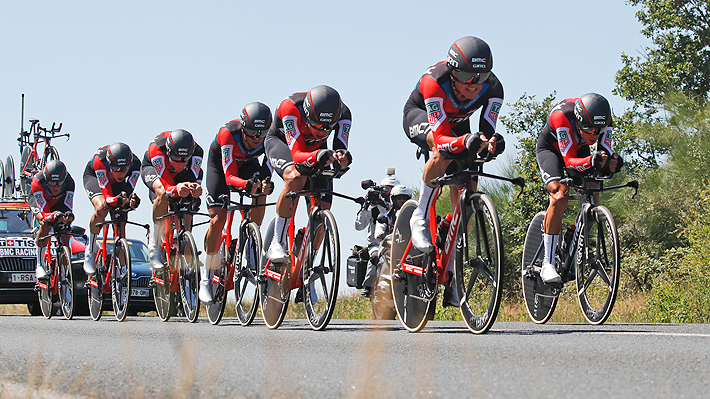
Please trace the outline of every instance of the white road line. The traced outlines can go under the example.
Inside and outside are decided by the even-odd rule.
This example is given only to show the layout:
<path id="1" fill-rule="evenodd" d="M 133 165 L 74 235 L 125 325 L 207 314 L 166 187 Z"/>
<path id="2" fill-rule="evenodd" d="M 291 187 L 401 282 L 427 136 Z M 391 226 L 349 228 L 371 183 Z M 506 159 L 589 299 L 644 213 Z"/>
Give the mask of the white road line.
<path id="1" fill-rule="evenodd" d="M 636 332 L 632 331 L 624 332 L 615 331 L 613 332 L 595 331 L 593 332 L 589 332 L 589 334 L 608 335 L 635 335 L 658 336 L 685 337 L 702 338 L 710 338 L 710 334 L 704 334 L 682 333 L 674 333 L 652 332 Z"/>

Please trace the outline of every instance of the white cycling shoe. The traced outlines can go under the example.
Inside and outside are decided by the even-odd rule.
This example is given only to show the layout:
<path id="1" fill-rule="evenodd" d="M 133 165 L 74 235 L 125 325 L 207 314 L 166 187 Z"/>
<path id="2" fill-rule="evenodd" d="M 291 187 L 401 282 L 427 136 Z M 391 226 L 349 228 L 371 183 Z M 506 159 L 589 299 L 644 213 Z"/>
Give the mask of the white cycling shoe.
<path id="1" fill-rule="evenodd" d="M 36 279 L 39 280 L 44 280 L 48 278 L 48 275 L 44 267 L 40 265 L 37 265 L 36 270 Z"/>
<path id="2" fill-rule="evenodd" d="M 422 218 L 418 217 L 413 214 L 410 220 L 411 236 L 412 244 L 419 250 L 425 253 L 430 252 L 433 248 L 432 242 L 429 230 L 428 222 Z"/>
<path id="3" fill-rule="evenodd" d="M 555 266 L 548 262 L 544 262 L 540 272 L 540 276 L 544 283 L 553 283 L 561 281 L 561 276 L 557 272 Z"/>
<path id="4" fill-rule="evenodd" d="M 161 270 L 165 267 L 165 263 L 161 256 L 160 251 L 158 247 L 154 247 L 150 248 L 149 246 L 149 251 L 151 268 L 157 271 Z"/>
<path id="5" fill-rule="evenodd" d="M 200 269 L 200 279 L 198 296 L 201 302 L 207 304 L 212 302 L 213 298 L 211 288 L 211 273 L 205 266 Z"/>
<path id="6" fill-rule="evenodd" d="M 93 276 L 96 272 L 95 265 L 95 254 L 87 251 L 85 253 L 85 259 L 83 265 L 83 269 L 85 273 L 89 276 Z"/>
<path id="7" fill-rule="evenodd" d="M 271 243 L 267 252 L 267 256 L 271 261 L 276 263 L 285 262 L 289 257 L 288 253 L 284 247 L 281 243 L 275 241 Z"/>

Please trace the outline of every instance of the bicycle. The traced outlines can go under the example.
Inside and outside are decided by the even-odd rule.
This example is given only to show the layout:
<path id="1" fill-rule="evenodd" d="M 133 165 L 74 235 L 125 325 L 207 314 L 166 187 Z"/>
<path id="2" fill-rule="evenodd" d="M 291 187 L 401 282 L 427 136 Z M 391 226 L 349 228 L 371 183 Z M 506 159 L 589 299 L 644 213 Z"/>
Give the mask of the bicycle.
<path id="1" fill-rule="evenodd" d="M 309 177 L 309 189 L 285 194 L 287 198 L 294 201 L 294 207 L 298 206 L 298 198 L 304 196 L 308 198 L 309 211 L 307 224 L 296 233 L 294 217 L 287 228 L 288 234 L 289 261 L 281 263 L 273 263 L 266 255 L 274 234 L 276 218 L 272 219 L 264 238 L 265 243 L 259 273 L 260 288 L 259 292 L 264 323 L 271 329 L 277 329 L 281 324 L 287 312 L 291 289 L 300 289 L 309 323 L 314 330 L 322 330 L 328 325 L 336 303 L 340 272 L 340 242 L 335 218 L 330 211 L 320 206 L 320 194 L 330 194 L 357 202 L 358 199 L 324 189 L 315 189 L 315 177 L 323 177 L 330 180 L 339 178 L 348 171 L 349 167 L 342 167 L 336 162 L 333 169 L 321 170 Z"/>
<path id="2" fill-rule="evenodd" d="M 611 313 L 617 296 L 620 273 L 620 251 L 617 228 L 611 213 L 606 207 L 594 203 L 594 194 L 626 187 L 635 189 L 632 199 L 638 191 L 638 182 L 634 180 L 622 185 L 603 187 L 604 182 L 611 176 L 584 176 L 561 179 L 562 184 L 575 189 L 576 195 L 570 195 L 570 200 L 580 201 L 581 205 L 574 224 L 561 231 L 566 233 L 559 241 L 555 253 L 557 269 L 562 281 L 555 283 L 544 283 L 540 277 L 544 248 L 543 237 L 545 211 L 540 212 L 534 216 L 528 228 L 523 249 L 522 276 L 523 293 L 527 311 L 535 323 L 544 324 L 550 319 L 555 309 L 561 290 L 565 283 L 575 279 L 579 304 L 587 321 L 595 326 L 604 323 Z"/>
<path id="3" fill-rule="evenodd" d="M 129 207 L 124 207 L 110 210 L 111 220 L 95 224 L 103 231 L 101 244 L 95 256 L 95 265 L 96 272 L 94 276 L 87 276 L 86 286 L 88 291 L 89 312 L 92 319 L 98 321 L 102 315 L 104 294 L 111 293 L 112 304 L 115 316 L 118 321 L 124 321 L 127 315 L 131 290 L 132 271 L 129 244 L 122 235 L 120 226 L 129 224 L 141 227 L 149 231 L 150 226 L 132 222 L 127 219 L 127 213 L 134 209 Z M 113 242 L 112 249 L 108 249 L 108 237 L 109 225 L 113 229 Z"/>
<path id="4" fill-rule="evenodd" d="M 503 247 L 500 223 L 493 201 L 487 194 L 469 189 L 469 182 L 478 176 L 506 181 L 523 188 L 524 180 L 519 177 L 512 179 L 483 172 L 483 164 L 491 160 L 491 156 L 484 159 L 475 159 L 473 168 L 433 179 L 430 183 L 440 189 L 445 186 L 463 185 L 453 209 L 449 230 L 438 225 L 434 201 L 429 213 L 432 241 L 437 243 L 432 251 L 425 254 L 412 245 L 409 220 L 419 203 L 415 200 L 406 201 L 395 222 L 391 251 L 392 291 L 396 312 L 407 331 L 419 332 L 434 315 L 439 284 L 443 284 L 451 279 L 450 272 L 445 272 L 451 256 L 455 256 L 455 287 L 460 297 L 459 307 L 462 317 L 472 333 L 481 334 L 489 330 L 497 317 L 502 291 L 501 283 L 503 258 Z"/>
<path id="5" fill-rule="evenodd" d="M 161 249 L 165 265 L 161 270 L 153 270 L 151 282 L 157 314 L 162 321 L 168 321 L 170 317 L 177 314 L 178 291 L 185 316 L 189 322 L 195 323 L 199 315 L 200 303 L 198 296 L 199 284 L 199 252 L 191 232 L 187 229 L 184 217 L 188 215 L 210 216 L 193 210 L 199 208 L 199 198 L 188 197 L 168 198 L 169 206 L 169 212 L 155 220 L 164 220 L 166 225 L 165 236 Z M 208 221 L 191 225 L 195 227 L 210 222 Z"/>
<path id="6" fill-rule="evenodd" d="M 71 134 L 65 133 L 61 134 L 62 122 L 57 127 L 54 121 L 51 128 L 45 128 L 41 126 L 38 119 L 30 119 L 31 126 L 27 132 L 22 126 L 20 136 L 17 140 L 19 144 L 21 157 L 20 170 L 19 174 L 20 180 L 20 189 L 23 195 L 31 195 L 31 178 L 38 172 L 43 169 L 47 162 L 60 159 L 57 149 L 51 145 L 51 140 L 60 137 L 67 137 L 68 141 Z M 40 143 L 44 143 L 44 148 L 40 157 L 38 153 L 38 147 Z"/>
<path id="7" fill-rule="evenodd" d="M 53 312 L 53 305 L 57 300 L 60 304 L 60 309 L 66 319 L 72 319 L 74 311 L 74 277 L 71 262 L 71 252 L 67 246 L 62 244 L 62 240 L 66 235 L 79 236 L 84 235 L 84 229 L 77 227 L 72 228 L 70 223 L 52 223 L 53 232 L 39 239 L 48 239 L 44 251 L 44 263 L 48 269 L 46 279 L 37 280 L 35 289 L 38 293 L 38 297 L 42 314 L 47 319 L 51 319 Z M 70 216 L 72 212 L 65 212 L 64 216 Z M 38 247 L 38 251 L 43 250 Z"/>
<path id="8" fill-rule="evenodd" d="M 253 322 L 259 306 L 258 281 L 258 272 L 263 245 L 259 226 L 250 220 L 250 210 L 254 208 L 275 205 L 275 203 L 256 204 L 244 204 L 244 198 L 254 198 L 265 195 L 260 193 L 253 195 L 238 189 L 230 185 L 230 191 L 238 193 L 240 197 L 239 202 L 231 201 L 228 194 L 223 194 L 219 199 L 228 211 L 227 219 L 223 233 L 219 254 L 221 260 L 221 267 L 215 270 L 211 281 L 213 296 L 213 301 L 205 305 L 210 324 L 218 324 L 223 316 L 228 292 L 235 288 L 236 314 L 241 325 L 248 326 Z M 242 217 L 238 238 L 232 238 L 231 229 L 234 218 L 235 211 L 239 211 Z"/>

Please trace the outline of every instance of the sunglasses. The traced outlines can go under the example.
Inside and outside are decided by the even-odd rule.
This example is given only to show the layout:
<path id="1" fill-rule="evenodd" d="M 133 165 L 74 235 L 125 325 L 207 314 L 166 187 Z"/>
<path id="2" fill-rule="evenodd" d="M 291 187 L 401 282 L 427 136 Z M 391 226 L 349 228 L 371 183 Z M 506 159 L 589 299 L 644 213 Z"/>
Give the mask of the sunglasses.
<path id="1" fill-rule="evenodd" d="M 456 80 L 461 83 L 466 84 L 481 84 L 487 80 L 491 72 L 484 72 L 480 73 L 476 72 L 466 72 L 462 70 L 457 68 L 453 68 L 452 73 Z"/>
<path id="2" fill-rule="evenodd" d="M 244 127 L 243 129 L 245 134 L 249 137 L 253 139 L 262 139 L 266 136 L 268 131 L 264 129 L 252 129 Z"/>
<path id="3" fill-rule="evenodd" d="M 110 166 L 111 171 L 119 173 L 124 172 L 127 170 L 127 166 Z"/>
<path id="4" fill-rule="evenodd" d="M 46 181 L 47 184 L 52 187 L 59 187 L 63 185 L 64 184 L 64 180 L 60 180 L 62 181 Z"/>
<path id="5" fill-rule="evenodd" d="M 308 124 L 315 129 L 319 131 L 325 132 L 333 130 L 335 126 L 335 124 L 330 125 L 322 124 L 317 125 L 310 121 L 308 121 Z"/>
<path id="6" fill-rule="evenodd" d="M 580 127 L 580 131 L 589 135 L 595 136 L 599 136 L 605 129 L 606 131 L 606 126 L 598 128 L 593 128 L 588 130 L 582 127 Z"/>

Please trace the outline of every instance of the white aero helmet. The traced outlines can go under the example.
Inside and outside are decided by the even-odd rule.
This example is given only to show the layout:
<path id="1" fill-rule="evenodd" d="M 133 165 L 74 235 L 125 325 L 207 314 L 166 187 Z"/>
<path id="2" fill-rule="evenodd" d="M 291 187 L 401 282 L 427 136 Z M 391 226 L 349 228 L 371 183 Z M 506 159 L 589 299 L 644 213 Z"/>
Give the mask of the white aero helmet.
<path id="1" fill-rule="evenodd" d="M 383 186 L 388 186 L 393 187 L 401 184 L 399 180 L 393 175 L 388 175 L 381 181 L 380 185 Z"/>
<path id="2" fill-rule="evenodd" d="M 391 193 L 391 197 L 402 196 L 407 196 L 411 198 L 412 196 L 412 190 L 408 187 L 399 183 L 392 188 Z"/>

